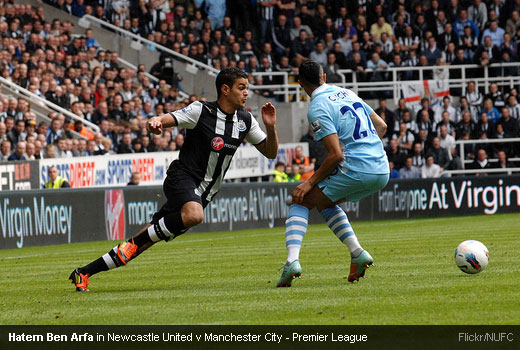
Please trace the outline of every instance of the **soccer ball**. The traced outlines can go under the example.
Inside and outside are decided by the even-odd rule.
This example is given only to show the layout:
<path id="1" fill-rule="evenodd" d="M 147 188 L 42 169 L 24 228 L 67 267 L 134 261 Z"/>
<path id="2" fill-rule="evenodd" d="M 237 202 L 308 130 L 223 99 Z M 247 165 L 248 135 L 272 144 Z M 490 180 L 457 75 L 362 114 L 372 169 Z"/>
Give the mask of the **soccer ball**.
<path id="1" fill-rule="evenodd" d="M 488 250 L 485 245 L 478 241 L 474 240 L 468 240 L 459 244 L 455 252 L 455 261 L 460 270 L 466 273 L 470 274 L 474 274 L 478 273 L 484 269 L 488 265 L 489 259 L 489 254 Z"/>

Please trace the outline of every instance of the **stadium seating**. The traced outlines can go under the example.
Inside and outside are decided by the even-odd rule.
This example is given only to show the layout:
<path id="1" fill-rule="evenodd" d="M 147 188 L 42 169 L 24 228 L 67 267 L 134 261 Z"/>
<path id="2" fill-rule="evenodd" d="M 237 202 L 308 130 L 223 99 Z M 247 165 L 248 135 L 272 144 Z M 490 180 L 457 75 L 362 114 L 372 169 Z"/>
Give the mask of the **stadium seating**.
<path id="1" fill-rule="evenodd" d="M 519 141 L 489 143 L 483 140 L 519 138 L 520 123 L 518 44 L 520 40 L 520 6 L 513 1 L 480 2 L 477 12 L 473 1 L 459 1 L 456 8 L 444 0 L 429 3 L 395 2 L 284 0 L 275 5 L 269 2 L 229 1 L 225 17 L 214 17 L 210 2 L 199 8 L 199 1 L 113 1 L 106 8 L 92 1 L 66 3 L 50 0 L 45 2 L 78 17 L 90 15 L 177 52 L 176 60 L 184 56 L 217 69 L 228 66 L 236 66 L 249 73 L 254 92 L 279 101 L 299 101 L 303 95 L 295 81 L 298 64 L 309 58 L 322 62 L 329 81 L 353 89 L 366 99 L 380 103 L 376 111 L 386 118 L 389 127 L 384 142 L 395 169 L 402 168 L 407 155 L 413 156 L 414 166 L 423 166 L 427 154 L 434 153 L 436 164 L 453 171 L 470 168 L 488 168 L 498 164 L 503 152 L 508 160 L 500 162 L 511 168 L 520 160 Z M 147 135 L 144 123 L 149 116 L 181 108 L 199 96 L 182 97 L 176 72 L 163 69 L 167 55 L 154 67 L 124 65 L 117 53 L 101 48 L 88 28 L 81 36 L 75 36 L 72 22 L 46 17 L 42 10 L 30 5 L 7 2 L 0 7 L 2 44 L 1 76 L 99 126 L 100 132 L 78 125 L 80 136 L 96 140 L 96 154 L 107 152 L 163 151 L 176 150 L 175 135 L 184 131 L 175 129 L 164 134 L 166 141 L 156 138 L 145 147 L 140 146 Z M 436 91 L 423 91 L 418 98 L 426 96 L 426 100 L 412 106 L 410 101 L 417 98 L 404 91 L 403 82 L 412 83 L 439 81 L 447 83 Z M 440 147 L 448 151 L 448 162 L 440 161 L 434 139 L 440 137 Z M 130 133 L 136 148 L 119 147 L 124 133 Z M 0 122 L 13 111 L 6 103 L 0 106 Z M 110 149 L 104 151 L 101 140 L 110 139 Z M 64 135 L 76 126 L 60 125 Z M 478 149 L 484 149 L 485 157 L 477 160 Z"/>

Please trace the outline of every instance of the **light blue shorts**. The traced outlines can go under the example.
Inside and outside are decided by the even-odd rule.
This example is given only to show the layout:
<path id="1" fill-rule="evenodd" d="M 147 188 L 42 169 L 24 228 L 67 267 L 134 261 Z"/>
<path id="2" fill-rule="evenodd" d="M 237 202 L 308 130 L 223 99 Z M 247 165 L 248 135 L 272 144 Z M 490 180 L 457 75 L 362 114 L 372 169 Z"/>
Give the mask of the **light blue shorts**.
<path id="1" fill-rule="evenodd" d="M 357 172 L 350 170 L 338 168 L 334 173 L 323 180 L 317 185 L 324 190 L 322 191 L 333 203 L 346 198 L 348 201 L 355 202 L 376 192 L 383 188 L 388 182 L 389 178 L 389 174 L 373 174 Z"/>

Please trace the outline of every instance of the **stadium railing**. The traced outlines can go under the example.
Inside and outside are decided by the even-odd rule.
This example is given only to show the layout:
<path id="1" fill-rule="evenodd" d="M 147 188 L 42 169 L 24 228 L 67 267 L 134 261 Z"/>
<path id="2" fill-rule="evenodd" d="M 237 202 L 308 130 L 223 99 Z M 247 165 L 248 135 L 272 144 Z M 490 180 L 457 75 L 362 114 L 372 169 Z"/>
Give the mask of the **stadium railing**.
<path id="1" fill-rule="evenodd" d="M 31 104 L 35 103 L 44 106 L 48 107 L 50 109 L 60 113 L 74 120 L 80 120 L 85 126 L 93 131 L 98 132 L 100 131 L 99 127 L 95 124 L 87 120 L 82 117 L 78 116 L 67 110 L 47 100 L 12 82 L 4 78 L 0 77 L 0 84 L 9 87 L 10 90 L 17 91 L 27 99 L 28 99 Z"/>
<path id="2" fill-rule="evenodd" d="M 443 177 L 454 175 L 462 175 L 485 174 L 504 174 L 511 175 L 514 173 L 520 172 L 520 167 L 512 167 L 510 168 L 498 168 L 476 169 L 454 170 L 445 170 L 441 173 Z"/>
<path id="3" fill-rule="evenodd" d="M 458 147 L 459 156 L 461 160 L 462 171 L 466 169 L 466 164 L 472 163 L 473 160 L 464 159 L 464 147 L 469 144 L 473 145 L 482 144 L 495 144 L 514 143 L 518 143 L 520 146 L 520 138 L 503 138 L 499 139 L 487 139 L 483 140 L 479 139 L 473 140 L 459 140 L 455 142 L 457 149 Z M 520 161 L 520 157 L 516 157 L 512 158 L 508 158 L 508 161 L 515 162 Z M 487 160 L 493 163 L 499 160 L 495 158 L 491 158 Z"/>
<path id="4" fill-rule="evenodd" d="M 512 88 L 520 83 L 520 76 L 504 76 L 504 69 L 520 68 L 520 62 L 511 62 L 509 63 L 498 63 L 482 66 L 476 64 L 458 65 L 423 66 L 407 67 L 394 67 L 370 69 L 365 69 L 364 73 L 371 73 L 378 72 L 391 74 L 391 78 L 387 81 L 374 81 L 362 82 L 358 81 L 356 72 L 352 70 L 338 70 L 343 82 L 337 85 L 347 87 L 351 87 L 355 92 L 388 91 L 390 83 L 394 100 L 396 104 L 400 96 L 400 88 L 401 84 L 415 81 L 423 81 L 425 76 L 425 71 L 431 72 L 434 80 L 444 80 L 448 82 L 450 88 L 460 88 L 464 95 L 468 81 L 474 81 L 479 89 L 480 84 L 483 84 L 485 93 L 489 92 L 489 86 L 492 82 L 496 82 L 500 86 L 508 86 Z M 416 71 L 418 75 L 416 79 L 401 79 L 399 75 L 405 72 L 414 74 Z M 482 70 L 483 77 L 474 77 L 475 70 Z M 460 78 L 449 78 L 453 72 L 459 73 Z M 346 75 L 351 76 L 351 83 L 347 83 L 346 79 Z M 490 70 L 497 70 L 501 70 L 491 76 Z"/>
<path id="5" fill-rule="evenodd" d="M 131 63 L 120 57 L 118 57 L 118 62 L 136 71 L 137 71 L 138 68 L 134 65 Z M 155 82 L 159 82 L 159 79 L 151 74 L 147 72 L 145 72 L 145 76 L 146 76 L 151 80 Z M 184 92 L 180 90 L 179 91 L 179 95 L 183 98 L 189 98 L 189 95 Z M 167 84 L 168 87 L 171 87 L 169 86 L 171 85 Z"/>
<path id="6" fill-rule="evenodd" d="M 82 27 L 86 29 L 90 27 L 91 23 L 95 23 L 102 28 L 116 32 L 122 36 L 132 41 L 131 47 L 135 50 L 141 50 L 144 44 L 154 47 L 157 51 L 164 52 L 174 57 L 178 60 L 187 63 L 186 71 L 190 72 L 193 74 L 200 70 L 206 71 L 206 72 L 214 77 L 220 72 L 215 68 L 174 51 L 164 46 L 109 23 L 90 15 L 86 15 L 79 19 L 78 24 Z M 252 74 L 255 76 L 264 76 L 268 75 L 275 76 L 281 76 L 284 83 L 283 85 L 261 85 L 249 84 L 249 90 L 268 90 L 266 91 L 276 90 L 275 94 L 280 95 L 279 91 L 281 86 L 289 87 L 289 75 L 285 72 L 260 72 Z M 285 88 L 283 93 L 285 102 L 289 102 L 290 88 Z"/>
<path id="7" fill-rule="evenodd" d="M 412 83 L 425 80 L 425 71 L 432 72 L 433 80 L 446 81 L 449 89 L 458 88 L 464 95 L 468 81 L 474 81 L 478 88 L 483 85 L 485 94 L 489 91 L 489 84 L 496 83 L 502 87 L 507 87 L 511 88 L 520 85 L 520 75 L 516 76 L 505 76 L 498 74 L 500 76 L 490 76 L 490 69 L 505 71 L 504 70 L 510 68 L 516 68 L 520 70 L 520 62 L 513 62 L 509 63 L 498 63 L 487 66 L 482 66 L 474 64 L 450 66 L 449 65 L 437 66 L 405 67 L 396 67 L 369 69 L 363 71 L 368 74 L 376 72 L 391 75 L 391 79 L 376 81 L 359 81 L 357 72 L 349 69 L 339 70 L 337 72 L 343 81 L 334 84 L 339 86 L 351 89 L 357 93 L 390 92 L 396 105 L 401 95 L 401 88 L 403 84 Z M 253 86 L 255 90 L 265 90 L 273 92 L 276 96 L 283 96 L 284 102 L 299 102 L 308 98 L 294 78 L 295 74 L 284 72 L 254 72 L 252 76 L 272 75 L 281 76 L 285 84 L 257 85 Z M 404 74 L 404 72 L 417 74 L 416 79 L 405 80 L 400 78 L 400 74 Z M 483 77 L 475 77 L 471 70 L 483 69 Z M 459 71 L 460 78 L 450 78 L 450 72 Z"/>
<path id="8" fill-rule="evenodd" d="M 391 92 L 396 104 L 401 95 L 400 88 L 403 83 L 424 80 L 425 71 L 432 71 L 435 80 L 447 80 L 450 88 L 460 88 L 464 95 L 468 79 L 475 81 L 477 87 L 483 83 L 485 92 L 488 92 L 490 82 L 495 82 L 502 86 L 513 87 L 520 84 L 520 76 L 503 76 L 504 70 L 508 68 L 520 68 L 520 62 L 513 62 L 509 63 L 499 63 L 483 66 L 475 64 L 410 67 L 394 67 L 371 69 L 364 69 L 365 73 L 381 72 L 391 75 L 391 79 L 380 81 L 358 81 L 356 72 L 348 69 L 338 71 L 342 81 L 336 85 L 353 89 L 356 93 L 365 92 L 375 92 L 384 91 Z M 187 64 L 186 71 L 195 73 L 200 70 L 206 71 L 214 77 L 219 72 L 215 68 L 174 51 L 164 46 L 128 31 L 90 15 L 85 15 L 77 22 L 82 28 L 89 28 L 92 23 L 96 23 L 100 27 L 115 32 L 132 41 L 131 47 L 139 51 L 145 44 L 153 47 L 158 51 L 166 53 Z M 281 77 L 283 84 L 258 85 L 250 84 L 250 89 L 258 91 L 268 91 L 281 98 L 285 102 L 299 101 L 307 99 L 298 83 L 292 79 L 295 75 L 287 72 L 254 72 L 252 76 L 259 76 L 272 75 Z M 411 80 L 400 80 L 399 75 L 405 72 L 418 73 L 417 79 Z M 449 73 L 453 71 L 459 71 L 460 79 L 449 79 Z M 473 76 L 476 69 L 483 71 L 483 77 L 479 78 Z M 491 76 L 490 69 L 494 69 L 497 76 Z M 351 81 L 347 83 L 347 75 Z"/>
<path id="9" fill-rule="evenodd" d="M 165 52 L 173 56 L 182 61 L 188 62 L 194 66 L 194 68 L 210 72 L 215 76 L 220 72 L 216 69 L 199 61 L 193 59 L 176 52 L 164 46 L 140 36 L 90 15 L 86 15 L 79 19 L 78 24 L 82 27 L 86 29 L 90 27 L 91 23 L 95 23 L 101 27 L 116 32 L 132 41 L 132 48 L 135 50 L 141 50 L 143 43 L 147 45 L 155 47 L 159 51 Z"/>

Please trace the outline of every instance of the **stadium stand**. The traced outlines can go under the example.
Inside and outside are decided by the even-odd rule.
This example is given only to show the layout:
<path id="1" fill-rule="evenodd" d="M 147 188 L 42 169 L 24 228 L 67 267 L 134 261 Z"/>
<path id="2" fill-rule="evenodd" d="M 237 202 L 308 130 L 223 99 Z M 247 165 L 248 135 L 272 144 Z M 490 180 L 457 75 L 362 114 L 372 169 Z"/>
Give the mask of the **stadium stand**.
<path id="1" fill-rule="evenodd" d="M 518 45 L 520 41 L 520 4 L 517 0 L 473 1 L 371 1 L 271 0 L 247 1 L 154 0 L 126 1 L 43 0 L 48 4 L 77 17 L 88 15 L 152 41 L 155 50 L 165 47 L 179 54 L 172 58 L 187 57 L 217 69 L 228 66 L 237 66 L 249 73 L 254 92 L 281 101 L 299 101 L 302 95 L 295 81 L 298 64 L 309 58 L 321 62 L 331 81 L 352 88 L 364 98 L 376 100 L 377 112 L 385 118 L 389 126 L 384 142 L 396 170 L 405 167 L 406 156 L 412 156 L 414 167 L 424 167 L 426 155 L 432 154 L 436 163 L 444 169 L 456 172 L 470 168 L 485 168 L 506 164 L 511 168 L 520 160 L 520 146 L 518 140 L 520 124 Z M 7 1 L 0 5 L 1 73 L 3 77 L 99 126 L 99 133 L 78 126 L 80 135 L 95 144 L 95 151 L 84 151 L 89 154 L 127 152 L 166 151 L 176 149 L 175 138 L 184 131 L 175 129 L 160 137 L 149 138 L 143 125 L 148 116 L 184 107 L 199 96 L 182 97 L 181 77 L 172 70 L 162 69 L 171 57 L 164 53 L 154 67 L 134 66 L 124 65 L 117 53 L 101 48 L 88 28 L 81 36 L 73 35 L 73 24 L 59 19 L 46 19 L 41 8 Z M 412 109 L 401 89 L 403 82 L 429 81 L 447 81 L 441 99 L 430 94 Z M 0 138 L 7 116 L 28 121 L 22 110 L 18 111 L 8 98 L 2 98 L 0 109 Z M 57 128 L 66 138 L 76 126 L 59 113 L 48 115 Z M 396 110 L 386 105 L 392 99 L 398 103 Z M 10 135 L 13 151 L 17 145 Z M 124 146 L 129 135 L 130 145 Z"/>

